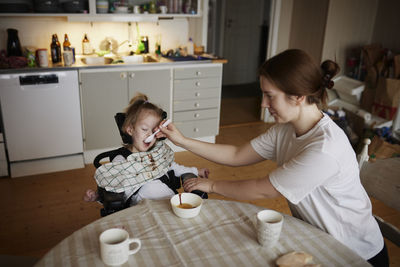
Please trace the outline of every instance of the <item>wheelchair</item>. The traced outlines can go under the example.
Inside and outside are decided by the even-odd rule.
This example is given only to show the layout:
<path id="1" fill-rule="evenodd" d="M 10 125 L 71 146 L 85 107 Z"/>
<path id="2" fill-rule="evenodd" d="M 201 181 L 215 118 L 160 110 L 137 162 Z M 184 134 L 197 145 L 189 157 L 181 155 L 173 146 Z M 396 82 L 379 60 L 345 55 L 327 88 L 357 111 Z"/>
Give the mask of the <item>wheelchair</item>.
<path id="1" fill-rule="evenodd" d="M 103 217 L 113 213 L 124 209 L 130 207 L 130 201 L 133 195 L 135 195 L 138 191 L 135 192 L 131 197 L 126 200 L 124 198 L 124 192 L 117 193 L 113 192 L 106 191 L 104 188 L 97 186 L 97 190 L 99 198 L 98 201 L 104 206 L 100 211 L 100 215 Z M 166 174 L 159 178 L 162 182 L 166 184 L 169 188 L 177 194 L 179 189 L 186 179 L 198 177 L 192 173 L 185 173 L 180 176 L 176 176 L 173 169 Z M 102 161 L 112 162 L 114 158 L 118 155 L 123 155 L 125 158 L 129 155 L 124 155 L 126 150 L 126 149 L 122 147 L 117 149 L 112 150 L 101 153 L 95 157 L 93 163 L 96 169 L 102 165 Z M 125 113 L 117 113 L 114 117 L 119 130 L 119 132 L 124 143 L 130 144 L 132 141 L 131 137 L 122 131 L 122 126 L 124 122 L 125 118 Z M 208 197 L 207 193 L 197 190 L 191 192 L 198 195 L 204 199 L 207 199 Z M 162 118 L 165 119 L 167 117 L 164 111 Z"/>

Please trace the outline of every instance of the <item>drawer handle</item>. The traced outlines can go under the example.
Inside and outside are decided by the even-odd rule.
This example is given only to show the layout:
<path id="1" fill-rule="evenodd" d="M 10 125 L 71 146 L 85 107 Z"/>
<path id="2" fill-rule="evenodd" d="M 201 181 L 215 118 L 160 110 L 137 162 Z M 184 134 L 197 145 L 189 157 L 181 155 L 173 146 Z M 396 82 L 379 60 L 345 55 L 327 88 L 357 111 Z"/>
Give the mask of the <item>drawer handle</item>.
<path id="1" fill-rule="evenodd" d="M 196 71 L 196 75 L 199 76 L 202 74 L 200 71 Z"/>
<path id="2" fill-rule="evenodd" d="M 199 103 L 195 103 L 194 105 L 195 107 L 199 107 L 201 105 Z"/>
<path id="3" fill-rule="evenodd" d="M 201 114 L 195 113 L 194 116 L 196 118 L 198 118 L 200 115 Z"/>
<path id="4" fill-rule="evenodd" d="M 197 91 L 195 94 L 196 97 L 199 97 L 200 95 L 199 91 L 198 93 Z"/>
<path id="5" fill-rule="evenodd" d="M 196 82 L 195 84 L 196 86 L 200 86 L 200 82 Z"/>
<path id="6" fill-rule="evenodd" d="M 199 129 L 198 128 L 194 128 L 194 132 L 199 132 Z"/>

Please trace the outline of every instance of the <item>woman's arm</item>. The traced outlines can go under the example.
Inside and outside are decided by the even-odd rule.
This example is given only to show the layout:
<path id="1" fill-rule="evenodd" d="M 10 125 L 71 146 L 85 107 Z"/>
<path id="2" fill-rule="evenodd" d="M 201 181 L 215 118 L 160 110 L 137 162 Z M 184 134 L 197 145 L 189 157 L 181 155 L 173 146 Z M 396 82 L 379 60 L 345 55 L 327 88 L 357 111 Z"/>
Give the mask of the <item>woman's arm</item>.
<path id="1" fill-rule="evenodd" d="M 271 183 L 268 176 L 258 179 L 253 179 L 234 181 L 215 181 L 207 179 L 198 179 L 200 178 L 188 179 L 184 184 L 184 189 L 186 192 L 190 192 L 194 190 L 200 190 L 209 193 L 215 193 L 231 198 L 241 200 L 252 200 L 266 198 L 274 198 L 282 195 L 274 188 L 274 187 Z"/>
<path id="2" fill-rule="evenodd" d="M 252 164 L 265 160 L 254 150 L 249 142 L 244 145 L 239 147 L 231 145 L 221 144 L 214 144 L 200 141 L 183 136 L 175 126 L 171 123 L 166 127 L 161 129 L 162 135 L 157 135 L 157 137 L 161 137 L 165 136 L 175 144 L 184 148 L 202 157 L 214 162 L 221 164 L 232 166 L 240 166 Z"/>

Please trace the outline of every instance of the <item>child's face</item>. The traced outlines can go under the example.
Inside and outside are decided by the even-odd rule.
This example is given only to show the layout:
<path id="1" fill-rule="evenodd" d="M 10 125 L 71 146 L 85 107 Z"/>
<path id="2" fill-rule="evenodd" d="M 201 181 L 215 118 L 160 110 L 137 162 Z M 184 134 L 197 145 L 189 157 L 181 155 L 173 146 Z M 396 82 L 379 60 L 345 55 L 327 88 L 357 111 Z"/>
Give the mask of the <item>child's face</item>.
<path id="1" fill-rule="evenodd" d="M 133 145 L 132 149 L 137 152 L 144 152 L 153 146 L 156 141 L 156 137 L 149 143 L 145 143 L 144 140 L 153 133 L 153 130 L 159 125 L 160 121 L 160 117 L 156 116 L 154 113 L 144 110 L 139 116 L 134 127 L 127 127 L 127 133 L 132 136 L 133 141 Z"/>

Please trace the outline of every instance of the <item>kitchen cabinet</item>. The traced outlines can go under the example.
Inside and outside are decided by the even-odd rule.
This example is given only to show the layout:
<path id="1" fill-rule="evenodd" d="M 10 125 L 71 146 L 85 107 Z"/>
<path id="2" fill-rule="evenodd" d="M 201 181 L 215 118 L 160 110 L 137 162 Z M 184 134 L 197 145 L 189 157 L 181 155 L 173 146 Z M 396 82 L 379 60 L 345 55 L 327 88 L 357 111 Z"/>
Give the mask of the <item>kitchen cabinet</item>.
<path id="1" fill-rule="evenodd" d="M 64 6 L 54 7 L 56 1 L 44 1 L 41 5 L 44 11 L 40 11 L 41 9 L 35 11 L 35 7 L 27 1 L 25 4 L 22 0 L 20 3 L 0 3 L 0 9 L 5 10 L 0 12 L 0 16 L 26 16 L 33 17 L 37 16 L 44 17 L 42 16 L 53 17 L 66 17 L 70 21 L 88 21 L 92 22 L 101 21 L 128 22 L 137 21 L 150 22 L 165 18 L 180 18 L 184 17 L 191 18 L 197 18 L 202 16 L 201 9 L 200 7 L 202 2 L 201 0 L 192 0 L 193 6 L 196 8 L 194 13 L 171 13 L 163 14 L 159 13 L 151 14 L 116 13 L 97 13 L 96 8 L 96 0 L 83 0 L 82 3 L 83 8 L 80 10 L 70 10 L 76 7 L 70 7 L 67 10 Z M 73 3 L 63 3 L 63 5 L 70 5 Z M 18 4 L 22 7 L 15 8 L 17 4 Z"/>
<path id="2" fill-rule="evenodd" d="M 147 95 L 152 103 L 156 104 L 169 113 L 171 105 L 171 68 L 149 69 L 127 69 L 111 70 L 108 68 L 102 68 L 98 69 L 80 70 L 82 113 L 84 133 L 84 147 L 85 151 L 92 150 L 98 150 L 117 147 L 121 145 L 121 139 L 113 116 L 118 112 L 122 112 L 128 105 L 130 100 L 135 94 L 139 92 Z"/>
<path id="3" fill-rule="evenodd" d="M 214 64 L 198 65 L 174 68 L 173 75 L 173 119 L 174 123 L 181 131 L 186 136 L 194 138 L 208 136 L 214 136 L 218 134 L 219 130 L 220 105 L 222 73 L 222 64 Z"/>

